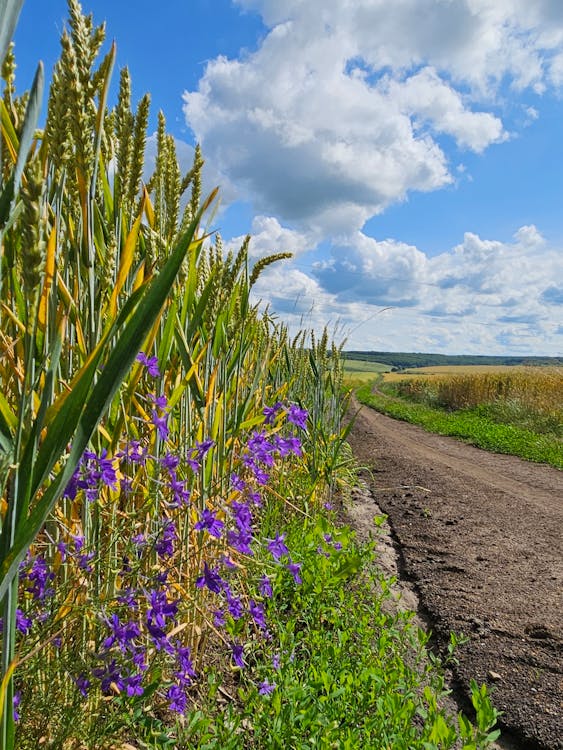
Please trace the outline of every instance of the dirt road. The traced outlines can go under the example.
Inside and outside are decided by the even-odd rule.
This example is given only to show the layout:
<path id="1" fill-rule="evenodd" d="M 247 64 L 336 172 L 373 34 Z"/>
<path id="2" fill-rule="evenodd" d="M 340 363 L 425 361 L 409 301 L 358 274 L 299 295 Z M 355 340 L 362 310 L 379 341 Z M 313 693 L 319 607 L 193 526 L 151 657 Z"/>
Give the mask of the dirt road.
<path id="1" fill-rule="evenodd" d="M 469 642 L 458 649 L 459 666 L 454 670 L 461 694 L 467 696 L 471 677 L 492 687 L 494 705 L 503 712 L 501 725 L 514 745 L 523 749 L 561 750 L 563 746 L 563 472 L 508 456 L 492 454 L 387 417 L 362 406 L 349 439 L 376 501 L 389 518 L 400 553 L 403 574 L 415 584 L 427 620 L 440 648 L 448 643 L 450 630 L 468 636 Z"/>

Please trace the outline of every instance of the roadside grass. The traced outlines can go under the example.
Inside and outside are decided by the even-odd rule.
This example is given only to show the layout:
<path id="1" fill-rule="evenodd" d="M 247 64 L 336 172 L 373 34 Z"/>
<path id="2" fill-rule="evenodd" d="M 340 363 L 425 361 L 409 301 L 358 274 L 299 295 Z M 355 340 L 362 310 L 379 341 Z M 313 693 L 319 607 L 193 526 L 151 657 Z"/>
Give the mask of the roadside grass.
<path id="1" fill-rule="evenodd" d="M 485 748 L 500 735 L 493 727 L 498 716 L 484 688 L 472 687 L 477 723 L 474 727 L 463 714 L 452 716 L 441 705 L 446 689 L 442 664 L 427 651 L 428 635 L 412 623 L 413 612 L 387 613 L 384 603 L 391 597 L 390 582 L 378 568 L 372 545 L 358 546 L 349 527 L 336 527 L 332 513 L 294 520 L 285 526 L 287 546 L 301 563 L 299 582 L 280 568 L 267 609 L 271 638 L 244 651 L 245 666 L 224 682 L 225 673 L 212 675 L 208 704 L 187 717 L 187 727 L 178 734 L 178 740 L 191 747 L 227 750 L 245 748 L 308 750 L 333 747 L 350 750 L 362 747 L 392 747 L 396 750 L 432 750 L 440 748 Z M 279 528 L 278 508 L 269 519 L 273 529 Z"/>
<path id="2" fill-rule="evenodd" d="M 359 401 L 381 412 L 398 419 L 420 425 L 429 431 L 462 439 L 481 448 L 495 452 L 514 455 L 534 462 L 547 463 L 557 468 L 563 468 L 563 442 L 552 435 L 547 435 L 513 424 L 500 423 L 494 419 L 494 411 L 489 411 L 484 407 L 452 412 L 407 400 L 387 393 L 373 392 L 374 381 L 361 386 L 356 392 Z"/>

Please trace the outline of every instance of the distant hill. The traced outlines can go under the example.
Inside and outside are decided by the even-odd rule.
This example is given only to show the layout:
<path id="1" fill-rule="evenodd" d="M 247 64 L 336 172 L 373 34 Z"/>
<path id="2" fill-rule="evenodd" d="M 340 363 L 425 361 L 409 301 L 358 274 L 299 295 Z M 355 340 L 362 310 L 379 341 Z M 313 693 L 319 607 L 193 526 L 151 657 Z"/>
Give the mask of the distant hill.
<path id="1" fill-rule="evenodd" d="M 386 364 L 395 369 L 403 369 L 421 367 L 461 365 L 514 365 L 541 366 L 563 366 L 563 357 L 551 357 L 531 356 L 527 357 L 511 356 L 456 355 L 447 355 L 426 353 L 389 352 L 371 351 L 346 351 L 341 353 L 345 359 Z"/>

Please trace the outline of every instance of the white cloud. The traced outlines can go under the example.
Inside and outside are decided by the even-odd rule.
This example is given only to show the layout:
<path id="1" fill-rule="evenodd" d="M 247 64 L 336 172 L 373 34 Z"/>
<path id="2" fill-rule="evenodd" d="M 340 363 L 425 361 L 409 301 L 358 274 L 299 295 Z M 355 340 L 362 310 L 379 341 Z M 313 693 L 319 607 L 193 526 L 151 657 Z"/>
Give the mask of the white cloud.
<path id="1" fill-rule="evenodd" d="M 250 235 L 251 239 L 249 249 L 249 256 L 252 261 L 275 253 L 288 252 L 297 257 L 307 251 L 315 248 L 317 242 L 312 235 L 308 235 L 283 227 L 275 217 L 257 216 L 253 219 Z M 244 240 L 245 236 L 239 236 L 229 241 L 228 247 L 238 248 Z"/>
<path id="2" fill-rule="evenodd" d="M 535 226 L 524 226 L 515 233 L 513 241 L 507 243 L 485 239 L 468 232 L 461 243 L 447 252 L 429 259 L 416 247 L 392 240 L 377 241 L 358 231 L 333 248 L 331 260 L 315 263 L 311 271 L 299 265 L 308 259 L 306 255 L 293 262 L 275 265 L 264 273 L 255 291 L 257 296 L 269 302 L 272 309 L 291 325 L 294 332 L 303 325 L 321 330 L 326 323 L 339 324 L 343 338 L 348 337 L 347 348 L 481 353 L 496 352 L 561 354 L 560 329 L 563 323 L 563 288 L 552 280 L 563 278 L 563 253 L 549 246 Z"/>

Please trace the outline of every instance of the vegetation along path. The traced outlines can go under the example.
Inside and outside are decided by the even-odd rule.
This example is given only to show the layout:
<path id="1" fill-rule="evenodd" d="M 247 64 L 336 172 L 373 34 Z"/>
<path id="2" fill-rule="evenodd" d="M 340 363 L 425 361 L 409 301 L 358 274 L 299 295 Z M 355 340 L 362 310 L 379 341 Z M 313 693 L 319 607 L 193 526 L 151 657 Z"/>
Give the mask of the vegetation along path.
<path id="1" fill-rule="evenodd" d="M 501 726 L 518 748 L 556 750 L 563 748 L 563 472 L 547 466 L 533 464 L 511 456 L 492 454 L 452 439 L 428 433 L 419 427 L 394 420 L 356 404 L 359 411 L 349 439 L 378 505 L 389 518 L 399 550 L 404 575 L 415 584 L 425 614 L 439 648 L 448 645 L 450 631 L 467 636 L 469 641 L 458 648 L 454 675 L 462 696 L 468 696 L 470 678 L 489 684 L 495 706 L 503 712 Z"/>

